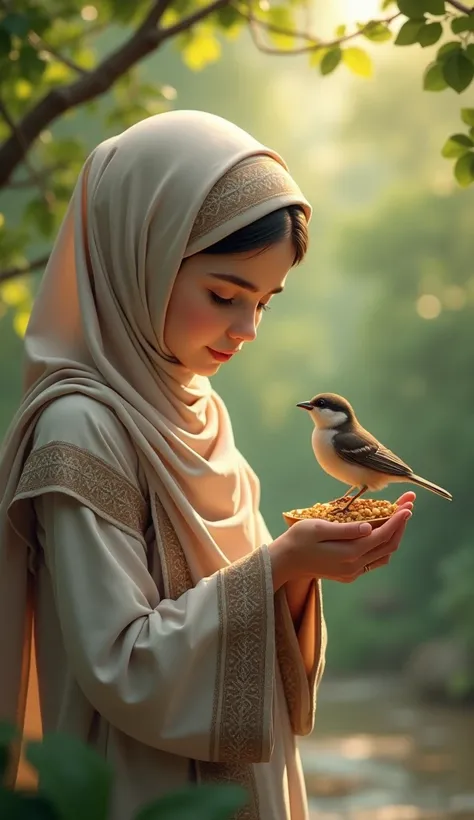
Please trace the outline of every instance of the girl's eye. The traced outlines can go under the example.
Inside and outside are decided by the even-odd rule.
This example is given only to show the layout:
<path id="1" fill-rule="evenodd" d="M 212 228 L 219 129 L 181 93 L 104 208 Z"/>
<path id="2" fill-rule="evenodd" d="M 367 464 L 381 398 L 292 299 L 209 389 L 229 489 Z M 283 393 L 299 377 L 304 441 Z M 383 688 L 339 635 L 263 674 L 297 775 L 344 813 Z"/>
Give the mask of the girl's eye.
<path id="1" fill-rule="evenodd" d="M 212 301 L 219 305 L 228 306 L 232 305 L 234 303 L 234 299 L 232 298 L 224 298 L 219 296 L 215 293 L 213 291 L 209 291 Z"/>
<path id="2" fill-rule="evenodd" d="M 223 306 L 230 306 L 234 304 L 234 298 L 227 298 L 221 297 L 212 291 L 209 291 L 212 301 L 217 304 Z M 263 303 L 259 303 L 257 308 L 260 311 L 270 310 L 270 305 Z"/>

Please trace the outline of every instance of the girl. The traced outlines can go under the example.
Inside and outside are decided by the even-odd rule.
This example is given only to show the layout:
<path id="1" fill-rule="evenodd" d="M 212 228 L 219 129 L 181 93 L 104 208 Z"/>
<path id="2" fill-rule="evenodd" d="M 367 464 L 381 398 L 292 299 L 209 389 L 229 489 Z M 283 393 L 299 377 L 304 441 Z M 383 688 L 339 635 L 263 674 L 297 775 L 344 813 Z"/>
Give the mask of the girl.
<path id="1" fill-rule="evenodd" d="M 153 116 L 98 146 L 85 163 L 47 267 L 26 334 L 26 386 L 23 401 L 5 442 L 0 468 L 0 717 L 24 727 L 26 693 L 37 677 L 43 730 L 70 732 L 97 749 L 115 769 L 111 820 L 130 820 L 142 804 L 191 782 L 241 782 L 248 790 L 248 805 L 238 813 L 239 820 L 304 820 L 308 810 L 295 736 L 312 731 L 316 689 L 324 668 L 325 636 L 319 579 L 354 580 L 368 565 L 384 565 L 400 541 L 413 496 L 402 496 L 399 512 L 381 529 L 312 521 L 301 522 L 272 542 L 259 511 L 259 481 L 235 445 L 227 410 L 207 378 L 254 338 L 265 307 L 283 289 L 289 270 L 305 256 L 310 207 L 279 156 L 232 124 L 203 112 L 182 111 Z"/>

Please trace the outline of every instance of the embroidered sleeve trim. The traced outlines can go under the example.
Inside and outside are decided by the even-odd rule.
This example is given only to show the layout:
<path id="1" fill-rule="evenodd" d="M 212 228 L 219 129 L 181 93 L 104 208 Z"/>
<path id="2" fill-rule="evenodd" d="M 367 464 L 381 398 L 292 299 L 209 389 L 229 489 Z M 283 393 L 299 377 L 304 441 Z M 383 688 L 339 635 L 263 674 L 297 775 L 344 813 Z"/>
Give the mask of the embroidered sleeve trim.
<path id="1" fill-rule="evenodd" d="M 26 460 L 17 488 L 14 501 L 38 495 L 45 492 L 58 491 L 71 495 L 105 518 L 142 537 L 147 519 L 147 503 L 139 489 L 117 470 L 102 459 L 88 451 L 66 442 L 55 441 L 33 451 Z"/>
<path id="2" fill-rule="evenodd" d="M 157 546 L 160 554 L 161 566 L 166 597 L 176 601 L 183 594 L 194 586 L 191 574 L 177 534 L 165 509 L 159 498 L 155 494 L 155 514 L 157 534 Z"/>
<path id="3" fill-rule="evenodd" d="M 313 666 L 310 675 L 306 677 L 298 641 L 283 588 L 275 596 L 275 628 L 277 656 L 292 729 L 294 735 L 307 735 L 313 730 L 315 717 L 317 689 L 324 670 L 326 643 L 326 628 L 322 608 L 322 592 L 320 580 L 315 580 L 312 592 L 316 597 L 316 611 L 315 616 L 317 624 Z"/>
<path id="4" fill-rule="evenodd" d="M 176 532 L 170 519 L 163 505 L 155 494 L 153 512 L 158 536 L 157 543 L 160 554 L 166 596 L 174 600 L 193 587 L 192 577 Z M 246 789 L 249 797 L 247 804 L 234 815 L 233 820 L 260 820 L 258 794 L 253 766 L 239 761 L 228 763 L 201 761 L 197 760 L 195 763 L 198 781 L 208 783 L 237 783 Z M 214 709 L 213 722 L 213 735 L 215 732 L 216 708 Z M 222 653 L 220 652 L 219 661 L 220 665 L 222 661 Z M 220 627 L 220 640 L 222 640 L 222 627 Z"/>
<path id="5" fill-rule="evenodd" d="M 219 649 L 211 737 L 210 760 L 233 762 L 261 762 L 269 759 L 273 742 L 272 723 L 274 677 L 274 652 L 273 591 L 270 560 L 267 548 L 261 547 L 239 561 L 220 571 L 218 575 L 219 635 Z"/>
<path id="6" fill-rule="evenodd" d="M 293 623 L 289 624 L 285 618 L 286 598 L 283 588 L 275 596 L 275 631 L 277 656 L 292 730 L 294 734 L 298 734 L 302 695 L 304 688 L 308 686 L 305 677 L 300 673 L 301 660 L 298 656 L 300 651 L 294 634 L 294 641 L 290 640 L 291 630 L 294 630 Z M 291 616 L 288 612 L 288 616 L 291 622 Z"/>

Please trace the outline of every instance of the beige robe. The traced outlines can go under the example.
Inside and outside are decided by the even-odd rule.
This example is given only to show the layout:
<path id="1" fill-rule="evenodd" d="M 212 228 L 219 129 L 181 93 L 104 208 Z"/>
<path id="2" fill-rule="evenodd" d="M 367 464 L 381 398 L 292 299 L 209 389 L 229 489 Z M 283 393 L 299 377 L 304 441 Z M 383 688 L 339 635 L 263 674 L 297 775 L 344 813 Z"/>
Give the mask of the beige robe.
<path id="1" fill-rule="evenodd" d="M 110 763 L 115 772 L 111 820 L 130 820 L 142 805 L 190 782 L 239 782 L 249 790 L 249 804 L 236 815 L 237 820 L 305 820 L 308 816 L 304 782 L 295 736 L 308 734 L 313 728 L 316 690 L 323 671 L 326 637 L 319 582 L 313 582 L 297 636 L 283 588 L 274 595 L 268 546 L 258 543 L 248 556 L 193 585 L 175 531 L 158 499 L 146 499 L 146 481 L 131 439 L 111 409 L 84 395 L 74 394 L 52 401 L 40 417 L 14 501 L 34 498 L 38 548 L 33 558 L 35 575 L 35 637 L 43 730 L 69 732 L 95 747 Z M 158 552 L 151 516 L 151 503 L 155 503 L 163 552 Z M 300 644 L 306 647 L 310 635 L 310 675 L 305 671 Z"/>

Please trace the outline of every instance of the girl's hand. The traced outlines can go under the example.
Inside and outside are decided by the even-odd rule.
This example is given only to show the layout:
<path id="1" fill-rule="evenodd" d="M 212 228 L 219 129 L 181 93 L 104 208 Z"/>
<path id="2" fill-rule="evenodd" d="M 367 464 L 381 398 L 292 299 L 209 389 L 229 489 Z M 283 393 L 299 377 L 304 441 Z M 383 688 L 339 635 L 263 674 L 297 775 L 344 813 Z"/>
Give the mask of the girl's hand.
<path id="1" fill-rule="evenodd" d="M 314 519 L 300 520 L 273 542 L 270 551 L 275 570 L 274 583 L 275 588 L 288 581 L 311 577 L 317 577 L 347 583 L 354 581 L 363 573 L 365 565 L 372 569 L 388 564 L 392 555 L 398 548 L 405 530 L 406 524 L 411 515 L 415 493 L 407 492 L 400 497 L 397 503 L 399 508 L 395 514 L 379 528 L 372 530 L 370 524 L 361 522 L 351 522 L 344 524 Z"/>

